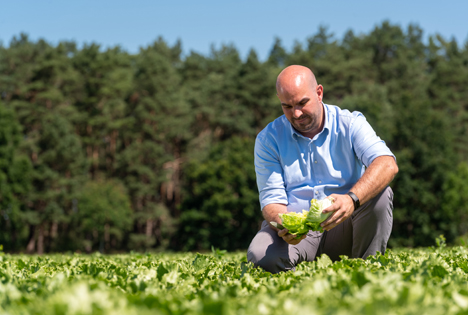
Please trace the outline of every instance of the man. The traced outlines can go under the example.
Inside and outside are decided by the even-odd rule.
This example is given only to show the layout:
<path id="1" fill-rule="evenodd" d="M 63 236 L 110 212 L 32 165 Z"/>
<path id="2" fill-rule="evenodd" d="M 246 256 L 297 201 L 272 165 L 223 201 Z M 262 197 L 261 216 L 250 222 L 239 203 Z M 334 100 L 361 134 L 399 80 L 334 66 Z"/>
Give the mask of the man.
<path id="1" fill-rule="evenodd" d="M 278 76 L 276 86 L 284 115 L 276 119 L 257 135 L 255 149 L 255 165 L 262 212 L 264 219 L 261 229 L 251 242 L 247 254 L 248 260 L 268 271 L 275 273 L 287 270 L 294 270 L 296 265 L 303 261 L 312 261 L 324 252 L 335 262 L 341 254 L 354 258 L 364 258 L 377 252 L 385 252 L 392 226 L 393 194 L 388 185 L 398 171 L 394 155 L 376 134 L 361 113 L 343 110 L 338 107 L 322 103 L 323 87 L 318 84 L 312 71 L 306 67 L 294 65 L 286 68 Z M 329 218 L 321 224 L 325 233 L 311 231 L 299 239 L 288 233 L 288 229 L 278 230 L 268 223 L 272 221 L 280 223 L 279 213 L 296 212 L 309 209 L 311 199 L 333 198 L 335 202 L 322 212 L 332 212 Z"/>

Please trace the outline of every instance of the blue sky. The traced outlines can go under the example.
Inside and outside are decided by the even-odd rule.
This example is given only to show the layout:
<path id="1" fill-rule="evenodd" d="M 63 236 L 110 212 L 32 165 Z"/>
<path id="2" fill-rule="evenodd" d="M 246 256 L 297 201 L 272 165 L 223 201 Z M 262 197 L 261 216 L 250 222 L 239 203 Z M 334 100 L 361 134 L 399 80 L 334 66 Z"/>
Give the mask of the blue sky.
<path id="1" fill-rule="evenodd" d="M 246 1 L 180 0 L 153 1 L 145 0 L 79 0 L 0 0 L 0 40 L 6 47 L 14 35 L 24 32 L 33 40 L 42 38 L 53 44 L 57 44 L 61 40 L 73 40 L 80 44 L 95 42 L 101 44 L 104 48 L 118 45 L 132 53 L 138 52 L 139 47 L 148 45 L 161 35 L 171 46 L 179 38 L 182 42 L 184 54 L 192 50 L 205 54 L 209 54 L 211 44 L 218 48 L 222 44 L 234 44 L 244 57 L 252 47 L 263 61 L 267 57 L 275 37 L 281 38 L 285 47 L 291 49 L 295 40 L 303 42 L 310 36 L 316 33 L 320 25 L 326 26 L 339 40 L 347 30 L 351 29 L 356 33 L 367 33 L 384 20 L 388 20 L 405 28 L 411 23 L 419 25 L 424 31 L 426 36 L 438 33 L 448 39 L 454 37 L 462 45 L 468 40 L 468 0 L 424 1 L 398 0 L 386 1 L 330 0 L 326 1 L 296 0 L 285 1 L 271 0 Z"/>

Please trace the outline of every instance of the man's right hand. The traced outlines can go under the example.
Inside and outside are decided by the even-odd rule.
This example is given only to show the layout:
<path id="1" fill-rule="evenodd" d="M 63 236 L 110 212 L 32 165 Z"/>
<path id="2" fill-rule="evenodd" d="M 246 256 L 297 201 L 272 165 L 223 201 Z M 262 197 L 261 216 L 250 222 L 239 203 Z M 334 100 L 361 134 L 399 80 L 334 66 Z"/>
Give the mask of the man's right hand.
<path id="1" fill-rule="evenodd" d="M 279 217 L 279 213 L 287 213 L 287 209 L 286 205 L 282 204 L 270 204 L 265 206 L 262 210 L 263 216 L 267 222 L 276 222 L 280 223 L 281 221 Z M 296 245 L 300 243 L 303 239 L 307 236 L 305 235 L 298 239 L 295 239 L 296 236 L 289 234 L 289 229 L 284 229 L 280 230 L 276 228 L 270 224 L 270 227 L 276 231 L 277 231 L 279 237 L 283 238 L 284 241 L 291 245 Z"/>
<path id="2" fill-rule="evenodd" d="M 288 233 L 289 231 L 288 229 L 278 230 L 278 236 L 280 237 L 286 242 L 290 245 L 295 245 L 299 244 L 302 240 L 306 238 L 307 234 L 302 236 L 298 239 L 296 239 L 296 236 Z"/>

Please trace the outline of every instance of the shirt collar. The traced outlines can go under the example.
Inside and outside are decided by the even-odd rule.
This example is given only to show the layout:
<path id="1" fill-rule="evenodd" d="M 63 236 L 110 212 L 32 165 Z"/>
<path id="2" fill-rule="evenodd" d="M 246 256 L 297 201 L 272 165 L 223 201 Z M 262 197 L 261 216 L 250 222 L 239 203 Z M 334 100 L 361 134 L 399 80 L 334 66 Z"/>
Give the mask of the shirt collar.
<path id="1" fill-rule="evenodd" d="M 329 115 L 328 106 L 324 103 L 322 101 L 323 109 L 324 107 L 324 112 L 325 120 L 323 129 L 312 139 L 309 138 L 304 136 L 294 129 L 290 122 L 288 121 L 287 120 L 292 138 L 296 140 L 300 138 L 302 138 L 313 141 L 318 139 L 322 134 L 328 134 L 328 133 L 330 129 L 330 120 L 328 116 Z"/>

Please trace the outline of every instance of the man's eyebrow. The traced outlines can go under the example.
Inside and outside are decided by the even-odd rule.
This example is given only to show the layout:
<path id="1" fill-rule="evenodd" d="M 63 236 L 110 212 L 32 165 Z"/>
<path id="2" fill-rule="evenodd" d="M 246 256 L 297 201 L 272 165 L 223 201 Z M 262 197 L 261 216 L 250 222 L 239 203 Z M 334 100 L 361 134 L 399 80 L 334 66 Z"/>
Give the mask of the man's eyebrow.
<path id="1" fill-rule="evenodd" d="M 308 102 L 310 99 L 311 98 L 305 97 L 304 98 L 300 100 L 298 104 L 300 104 Z M 284 106 L 290 106 L 290 104 L 284 103 L 282 101 L 281 105 Z"/>

